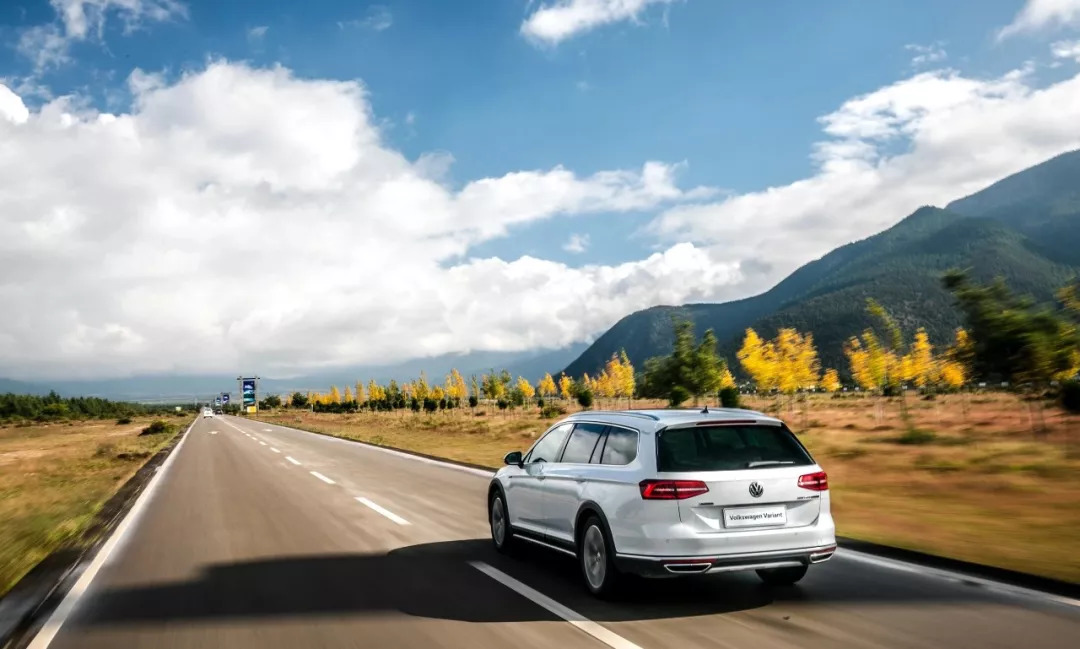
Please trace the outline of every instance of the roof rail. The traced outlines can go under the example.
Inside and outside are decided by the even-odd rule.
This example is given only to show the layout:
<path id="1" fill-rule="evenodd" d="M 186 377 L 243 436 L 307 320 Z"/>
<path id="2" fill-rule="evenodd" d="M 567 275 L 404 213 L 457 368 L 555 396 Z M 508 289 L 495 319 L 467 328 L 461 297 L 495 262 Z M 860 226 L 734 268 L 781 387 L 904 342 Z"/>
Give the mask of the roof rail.
<path id="1" fill-rule="evenodd" d="M 611 415 L 622 415 L 638 417 L 648 419 L 654 421 L 660 421 L 660 418 L 655 415 L 649 413 L 629 410 L 602 411 L 581 411 L 571 414 L 570 416 L 586 415 L 600 413 Z"/>

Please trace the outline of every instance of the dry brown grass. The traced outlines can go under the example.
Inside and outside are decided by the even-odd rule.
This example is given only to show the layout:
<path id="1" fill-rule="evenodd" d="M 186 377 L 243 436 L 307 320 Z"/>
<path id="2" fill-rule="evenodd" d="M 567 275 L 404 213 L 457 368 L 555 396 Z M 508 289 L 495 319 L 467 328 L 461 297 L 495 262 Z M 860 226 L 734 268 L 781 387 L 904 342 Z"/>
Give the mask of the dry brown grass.
<path id="1" fill-rule="evenodd" d="M 1012 394 L 942 395 L 931 401 L 908 396 L 909 420 L 901 418 L 899 401 L 848 395 L 838 398 L 815 396 L 805 403 L 783 404 L 779 412 L 830 474 L 833 509 L 841 535 L 1080 583 L 1080 564 L 1074 546 L 1080 535 L 1080 420 L 1039 402 L 1047 433 L 1034 435 L 1030 405 Z M 287 412 L 259 416 L 273 422 L 496 468 L 509 450 L 523 450 L 552 422 L 540 419 L 535 410 L 510 416 L 489 408 L 479 418 L 467 410 L 430 416 L 398 413 L 339 415 Z M 745 406 L 777 413 L 776 400 L 750 398 Z"/>
<path id="2" fill-rule="evenodd" d="M 6 592 L 30 569 L 55 549 L 79 537 L 108 498 L 155 453 L 175 436 L 170 434 L 139 437 L 139 433 L 152 419 L 146 418 L 121 426 L 112 421 L 79 422 L 0 427 L 0 595 Z"/>

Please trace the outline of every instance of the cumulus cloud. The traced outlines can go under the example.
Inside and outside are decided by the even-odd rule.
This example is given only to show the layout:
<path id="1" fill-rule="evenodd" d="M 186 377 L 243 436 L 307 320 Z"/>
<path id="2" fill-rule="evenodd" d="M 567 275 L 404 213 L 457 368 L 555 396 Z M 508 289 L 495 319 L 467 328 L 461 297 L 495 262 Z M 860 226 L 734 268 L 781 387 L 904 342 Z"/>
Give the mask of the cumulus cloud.
<path id="1" fill-rule="evenodd" d="M 913 67 L 919 67 L 943 61 L 947 58 L 947 53 L 941 43 L 935 43 L 930 45 L 910 44 L 905 45 L 905 49 L 913 53 L 913 57 L 911 63 Z"/>
<path id="2" fill-rule="evenodd" d="M 669 5 L 676 0 L 558 0 L 549 4 L 544 4 L 531 13 L 522 24 L 520 29 L 522 34 L 538 42 L 555 45 L 565 40 L 607 24 L 625 21 L 638 21 L 641 14 L 651 5 Z"/>
<path id="3" fill-rule="evenodd" d="M 998 31 L 998 39 L 1000 40 L 1019 33 L 1035 31 L 1049 27 L 1074 26 L 1080 25 L 1080 0 L 1027 0 L 1023 7 L 1011 23 Z"/>
<path id="4" fill-rule="evenodd" d="M 769 261 L 769 272 L 760 278 L 762 288 L 836 247 L 885 229 L 924 204 L 942 205 L 1050 157 L 1080 147 L 1080 131 L 1075 126 L 1080 110 L 1080 75 L 1042 88 L 1034 87 L 1026 70 L 1017 70 L 994 79 L 974 79 L 952 71 L 925 72 L 845 102 L 838 110 L 820 118 L 826 137 L 815 148 L 816 174 L 790 184 L 727 197 L 717 202 L 677 206 L 665 211 L 648 226 L 651 232 L 672 241 L 691 240 L 706 248 L 714 258 L 739 261 L 745 274 L 751 260 Z"/>
<path id="5" fill-rule="evenodd" d="M 94 39 L 101 39 L 108 16 L 115 16 L 123 23 L 125 34 L 135 30 L 147 22 L 161 22 L 187 16 L 187 7 L 178 0 L 48 0 L 58 16 L 53 23 L 31 27 L 22 32 L 17 47 L 19 52 L 32 60 L 39 71 L 64 64 L 70 61 L 69 50 L 72 43 Z"/>
<path id="6" fill-rule="evenodd" d="M 1074 41 L 1061 41 L 1053 43 L 1051 48 L 1052 54 L 1056 59 L 1072 59 L 1080 64 L 1080 40 Z"/>
<path id="7" fill-rule="evenodd" d="M 636 170 L 610 170 L 582 176 L 564 168 L 519 171 L 454 187 L 439 181 L 453 158 L 437 153 L 412 161 L 384 143 L 362 86 L 354 82 L 299 79 L 282 67 L 263 69 L 216 61 L 176 80 L 136 71 L 128 82 L 135 101 L 126 114 L 98 113 L 73 98 L 55 99 L 30 112 L 10 89 L 0 85 L 0 177 L 19 192 L 0 192 L 0 257 L 6 261 L 0 292 L 7 316 L 0 320 L 0 366 L 15 375 L 37 377 L 172 371 L 231 371 L 248 366 L 270 375 L 336 364 L 389 362 L 423 355 L 479 349 L 508 350 L 567 344 L 597 334 L 629 311 L 662 302 L 711 299 L 740 281 L 737 263 L 718 263 L 694 244 L 679 243 L 637 262 L 577 268 L 533 258 L 510 260 L 469 258 L 469 248 L 529 222 L 585 214 L 649 210 L 711 195 L 710 189 L 681 189 L 676 182 L 681 166 L 649 161 Z"/>
<path id="8" fill-rule="evenodd" d="M 563 246 L 563 250 L 577 254 L 583 253 L 587 250 L 590 243 L 590 238 L 588 234 L 581 234 L 573 233 L 568 240 Z"/>

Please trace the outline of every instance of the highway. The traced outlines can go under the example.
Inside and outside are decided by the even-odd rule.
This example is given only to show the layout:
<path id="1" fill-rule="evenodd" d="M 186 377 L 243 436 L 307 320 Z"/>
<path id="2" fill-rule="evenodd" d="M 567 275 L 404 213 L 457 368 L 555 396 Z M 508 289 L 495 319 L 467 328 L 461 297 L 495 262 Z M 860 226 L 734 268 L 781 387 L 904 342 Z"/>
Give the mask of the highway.
<path id="1" fill-rule="evenodd" d="M 488 480 L 482 472 L 421 460 L 341 440 L 233 417 L 199 418 L 99 557 L 29 645 L 34 649 L 142 647 L 150 648 L 495 647 L 562 649 L 597 647 L 777 649 L 970 647 L 974 649 L 1076 647 L 1080 636 L 1080 609 L 1075 601 L 1030 596 L 1022 591 L 956 581 L 924 569 L 840 551 L 832 561 L 817 567 L 796 587 L 770 590 L 751 573 L 679 580 L 637 582 L 616 602 L 595 601 L 583 590 L 574 560 L 536 548 L 511 559 L 491 549 L 484 501 Z"/>

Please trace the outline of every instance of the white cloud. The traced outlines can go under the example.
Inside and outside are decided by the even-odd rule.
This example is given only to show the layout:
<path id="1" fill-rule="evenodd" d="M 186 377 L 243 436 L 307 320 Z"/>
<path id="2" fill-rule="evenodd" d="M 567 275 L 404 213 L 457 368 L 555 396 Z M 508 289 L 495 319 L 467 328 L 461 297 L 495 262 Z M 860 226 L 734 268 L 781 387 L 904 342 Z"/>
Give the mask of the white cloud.
<path id="1" fill-rule="evenodd" d="M 26 122 L 29 117 L 29 111 L 21 98 L 14 92 L 5 85 L 0 85 L 0 118 L 16 124 L 21 124 Z"/>
<path id="2" fill-rule="evenodd" d="M 264 39 L 270 27 L 263 25 L 250 28 L 247 33 L 248 40 L 252 43 L 259 43 Z"/>
<path id="3" fill-rule="evenodd" d="M 340 21 L 337 23 L 340 29 L 351 28 L 362 28 L 371 29 L 375 31 L 383 31 L 390 28 L 393 24 L 393 17 L 388 7 L 381 5 L 372 5 L 368 10 L 367 15 L 363 18 L 344 21 Z"/>
<path id="4" fill-rule="evenodd" d="M 607 24 L 625 21 L 638 21 L 641 14 L 651 5 L 668 5 L 676 0 L 556 0 L 552 3 L 544 4 L 531 13 L 522 24 L 520 29 L 523 34 L 534 40 L 552 45 Z"/>
<path id="5" fill-rule="evenodd" d="M 563 246 L 563 250 L 577 254 L 584 253 L 590 245 L 590 238 L 588 234 L 581 234 L 573 233 L 568 240 Z"/>
<path id="6" fill-rule="evenodd" d="M 1024 6 L 1011 23 L 997 32 L 999 40 L 1023 32 L 1031 32 L 1053 26 L 1080 26 L 1080 0 L 1027 0 Z"/>
<path id="7" fill-rule="evenodd" d="M 718 263 L 694 244 L 682 243 L 644 259 L 619 265 L 574 268 L 541 259 L 470 259 L 470 246 L 505 234 L 513 225 L 582 214 L 647 210 L 710 195 L 709 189 L 681 190 L 675 183 L 680 166 L 649 162 L 637 170 L 606 171 L 583 176 L 562 168 L 527 170 L 476 180 L 456 190 L 439 181 L 453 158 L 441 152 L 410 161 L 384 143 L 362 86 L 349 82 L 298 79 L 288 71 L 217 62 L 173 82 L 156 75 L 135 72 L 128 83 L 136 100 L 129 113 L 107 114 L 90 111 L 78 99 L 59 98 L 24 114 L 17 97 L 0 85 L 0 111 L 17 119 L 0 119 L 0 177 L 19 192 L 0 192 L 0 298 L 7 314 L 0 321 L 0 366 L 13 375 L 33 377 L 123 374 L 132 372 L 257 370 L 270 375 L 332 364 L 388 362 L 421 355 L 478 349 L 507 350 L 566 344 L 593 336 L 630 311 L 663 302 L 712 299 L 741 279 L 737 263 Z"/>
<path id="8" fill-rule="evenodd" d="M 929 64 L 944 61 L 947 57 L 947 53 L 941 43 L 935 43 L 929 45 L 909 44 L 905 45 L 905 49 L 914 53 L 911 63 L 913 67 L 920 67 Z"/>
<path id="9" fill-rule="evenodd" d="M 650 224 L 649 231 L 671 241 L 693 241 L 707 248 L 712 257 L 740 262 L 745 270 L 760 260 L 768 271 L 740 287 L 744 291 L 765 288 L 803 264 L 836 247 L 885 229 L 924 204 L 942 205 L 1059 153 L 1080 148 L 1080 131 L 1075 127 L 1080 110 L 1080 75 L 1043 88 L 1034 88 L 1026 71 L 1017 70 L 995 79 L 970 79 L 950 70 L 922 73 L 846 102 L 836 111 L 820 119 L 827 138 L 816 145 L 814 157 L 818 166 L 816 174 L 790 184 L 727 197 L 719 202 L 679 206 L 667 210 Z"/>
<path id="10" fill-rule="evenodd" d="M 1052 54 L 1055 58 L 1060 59 L 1064 58 L 1073 60 L 1080 63 L 1080 40 L 1074 41 L 1061 41 L 1053 43 L 1051 48 Z"/>
<path id="11" fill-rule="evenodd" d="M 32 60 L 39 71 L 64 64 L 70 61 L 69 51 L 72 43 L 102 38 L 106 21 L 110 15 L 114 15 L 123 23 L 125 33 L 130 33 L 148 22 L 160 22 L 187 17 L 187 7 L 178 0 L 49 0 L 58 17 L 54 23 L 31 27 L 22 32 L 17 47 L 19 52 Z"/>

